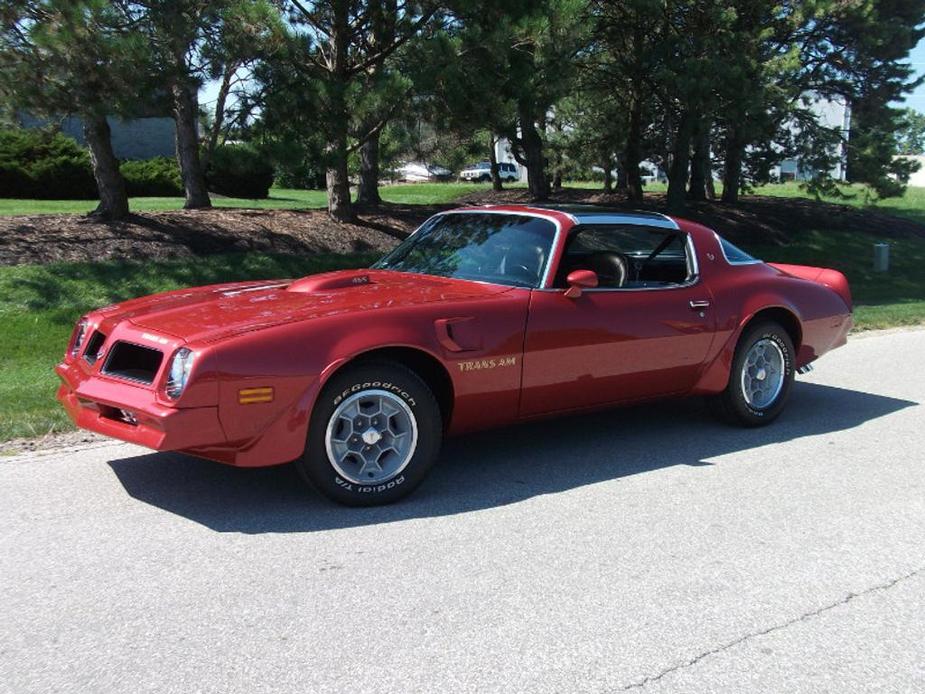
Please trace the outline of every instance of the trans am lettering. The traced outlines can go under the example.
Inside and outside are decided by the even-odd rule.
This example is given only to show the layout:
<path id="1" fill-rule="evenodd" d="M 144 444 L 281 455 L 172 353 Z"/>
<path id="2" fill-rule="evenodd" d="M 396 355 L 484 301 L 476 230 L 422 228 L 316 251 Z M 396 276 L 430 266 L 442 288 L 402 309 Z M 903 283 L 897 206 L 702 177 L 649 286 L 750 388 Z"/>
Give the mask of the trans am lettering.
<path id="1" fill-rule="evenodd" d="M 457 366 L 461 372 L 465 372 L 492 369 L 503 367 L 511 367 L 516 365 L 517 356 L 506 356 L 508 357 L 493 358 L 481 360 L 475 360 L 458 362 Z"/>

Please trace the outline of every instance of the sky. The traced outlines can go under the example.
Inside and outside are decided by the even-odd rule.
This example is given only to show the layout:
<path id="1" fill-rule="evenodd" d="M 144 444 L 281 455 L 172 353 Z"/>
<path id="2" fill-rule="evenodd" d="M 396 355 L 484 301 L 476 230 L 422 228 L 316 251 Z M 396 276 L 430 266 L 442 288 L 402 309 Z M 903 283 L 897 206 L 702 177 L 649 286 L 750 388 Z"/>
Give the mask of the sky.
<path id="1" fill-rule="evenodd" d="M 914 68 L 918 75 L 925 74 L 925 39 L 922 39 L 919 43 L 910 53 L 908 61 Z M 914 92 L 907 96 L 903 105 L 925 113 L 925 83 L 917 88 Z"/>

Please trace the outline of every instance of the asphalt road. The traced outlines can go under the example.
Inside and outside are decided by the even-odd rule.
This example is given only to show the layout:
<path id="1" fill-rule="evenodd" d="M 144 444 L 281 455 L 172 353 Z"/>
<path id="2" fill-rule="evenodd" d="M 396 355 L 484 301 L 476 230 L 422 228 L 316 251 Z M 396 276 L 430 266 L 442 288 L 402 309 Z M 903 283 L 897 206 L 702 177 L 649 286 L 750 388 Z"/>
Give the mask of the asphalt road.
<path id="1" fill-rule="evenodd" d="M 767 429 L 745 431 L 715 424 L 697 401 L 623 410 L 467 437 L 449 445 L 435 473 L 410 501 L 391 507 L 358 511 L 334 506 L 302 489 L 292 469 L 241 470 L 118 444 L 35 454 L 0 461 L 0 691 L 7 692 L 552 692 L 925 692 L 925 330 L 862 336 L 819 361 L 815 373 L 800 378 L 784 417 Z"/>

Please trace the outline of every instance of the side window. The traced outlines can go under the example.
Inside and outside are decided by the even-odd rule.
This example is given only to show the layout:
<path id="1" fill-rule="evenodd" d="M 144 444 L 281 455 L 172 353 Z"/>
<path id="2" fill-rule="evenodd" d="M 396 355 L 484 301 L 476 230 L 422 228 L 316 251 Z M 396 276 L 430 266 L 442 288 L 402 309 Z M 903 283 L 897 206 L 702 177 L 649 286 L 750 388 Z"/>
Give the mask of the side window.
<path id="1" fill-rule="evenodd" d="M 600 288 L 619 289 L 670 287 L 686 282 L 691 274 L 691 264 L 688 257 L 686 237 L 682 232 L 660 228 L 637 225 L 587 225 L 575 229 L 569 238 L 556 280 L 556 287 L 566 287 L 566 276 L 575 269 L 588 269 L 597 273 Z"/>
<path id="2" fill-rule="evenodd" d="M 758 262 L 755 258 L 740 249 L 722 237 L 719 237 L 721 248 L 726 260 L 731 264 L 744 264 Z"/>

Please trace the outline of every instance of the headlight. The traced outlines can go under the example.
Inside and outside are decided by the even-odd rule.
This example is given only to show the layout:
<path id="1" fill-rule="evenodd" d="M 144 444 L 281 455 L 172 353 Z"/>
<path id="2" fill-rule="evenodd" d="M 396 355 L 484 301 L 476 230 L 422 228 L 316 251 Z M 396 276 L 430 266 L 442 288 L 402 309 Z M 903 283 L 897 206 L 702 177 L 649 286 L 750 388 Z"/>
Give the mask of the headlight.
<path id="1" fill-rule="evenodd" d="M 168 397 L 175 399 L 181 395 L 186 385 L 194 360 L 195 354 L 189 349 L 184 347 L 179 349 L 174 355 L 170 367 L 169 373 L 165 390 Z"/>
<path id="2" fill-rule="evenodd" d="M 70 356 L 75 358 L 79 353 L 86 335 L 88 324 L 87 319 L 81 319 L 75 327 L 71 341 Z"/>

